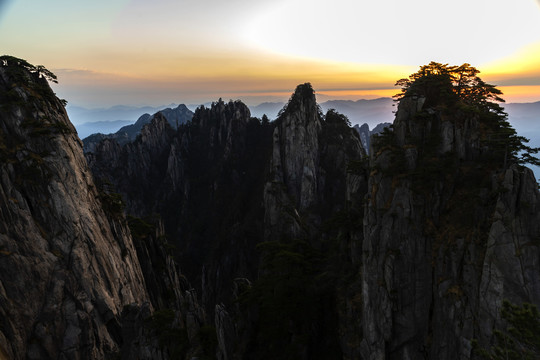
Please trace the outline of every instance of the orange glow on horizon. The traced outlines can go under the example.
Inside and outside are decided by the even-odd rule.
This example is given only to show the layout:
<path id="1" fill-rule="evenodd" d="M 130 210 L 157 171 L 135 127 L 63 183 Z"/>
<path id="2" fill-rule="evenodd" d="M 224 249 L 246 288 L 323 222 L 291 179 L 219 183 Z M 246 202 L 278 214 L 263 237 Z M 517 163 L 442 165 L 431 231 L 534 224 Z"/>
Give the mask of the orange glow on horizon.
<path id="1" fill-rule="evenodd" d="M 253 101 L 274 101 L 288 98 L 298 83 L 311 82 L 320 99 L 358 99 L 393 95 L 400 90 L 393 87 L 395 82 L 417 71 L 419 67 L 432 61 L 457 65 L 467 62 L 481 71 L 482 79 L 503 89 L 507 102 L 540 100 L 540 15 L 537 0 L 511 2 L 500 0 L 488 7 L 480 2 L 458 1 L 476 15 L 475 26 L 471 28 L 467 17 L 457 18 L 447 11 L 447 4 L 418 0 L 413 5 L 395 0 L 380 2 L 337 1 L 332 3 L 303 0 L 261 0 L 232 5 L 228 2 L 211 1 L 212 7 L 205 2 L 164 0 L 149 2 L 138 0 L 113 0 L 93 2 L 59 1 L 41 2 L 11 1 L 0 23 L 0 36 L 4 52 L 36 64 L 41 64 L 59 75 L 58 94 L 74 104 L 93 106 L 124 104 L 161 104 L 165 102 L 206 102 L 220 98 L 249 98 Z M 408 19 L 407 34 L 423 34 L 421 42 L 402 37 L 402 19 Z M 431 25 L 439 30 L 427 34 L 424 30 Z M 485 32 L 497 23 L 496 35 Z M 298 21 L 306 16 L 309 9 L 309 22 Z"/>
<path id="2" fill-rule="evenodd" d="M 316 92 L 316 95 L 322 96 L 334 99 L 351 100 L 367 99 L 371 99 L 385 97 L 391 97 L 399 92 L 399 88 L 393 88 L 391 89 L 381 89 L 359 90 L 324 90 Z"/>
<path id="3" fill-rule="evenodd" d="M 311 82 L 320 102 L 335 99 L 348 100 L 371 99 L 379 97 L 390 97 L 398 93 L 400 89 L 393 86 L 398 79 L 407 77 L 418 70 L 419 66 L 410 67 L 393 65 L 363 64 L 333 62 L 302 58 L 292 58 L 245 52 L 233 54 L 218 53 L 208 57 L 188 56 L 178 57 L 170 56 L 142 57 L 140 62 L 127 59 L 134 54 L 111 54 L 101 59 L 92 70 L 52 69 L 59 77 L 58 89 L 62 97 L 75 104 L 91 103 L 118 104 L 159 104 L 172 102 L 201 103 L 214 101 L 221 97 L 225 99 L 239 99 L 251 104 L 266 102 L 286 101 L 299 83 Z M 540 49 L 540 44 L 511 59 L 482 67 L 474 65 L 481 71 L 480 75 L 486 82 L 494 84 L 503 91 L 506 102 L 531 102 L 540 100 L 540 84 L 535 77 L 535 65 L 540 75 L 540 67 L 533 60 Z M 504 73 L 505 68 L 513 70 Z M 115 103 L 110 103 L 111 99 L 115 99 Z"/>
<path id="4" fill-rule="evenodd" d="M 529 102 L 536 102 L 540 101 L 540 85 L 523 85 L 519 86 L 497 86 L 503 93 L 502 97 L 506 103 Z"/>

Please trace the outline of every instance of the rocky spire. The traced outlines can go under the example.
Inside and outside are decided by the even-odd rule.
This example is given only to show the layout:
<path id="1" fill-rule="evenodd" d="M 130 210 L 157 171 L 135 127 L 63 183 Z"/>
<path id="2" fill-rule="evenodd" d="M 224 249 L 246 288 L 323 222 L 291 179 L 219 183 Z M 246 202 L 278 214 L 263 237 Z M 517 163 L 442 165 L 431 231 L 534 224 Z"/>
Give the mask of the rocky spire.
<path id="1" fill-rule="evenodd" d="M 276 180 L 284 183 L 295 200 L 295 207 L 305 209 L 316 202 L 318 197 L 318 183 L 319 147 L 318 136 L 322 126 L 322 113 L 316 102 L 315 93 L 310 84 L 306 83 L 298 86 L 276 122 L 273 138 L 274 142 L 272 161 L 272 171 Z"/>

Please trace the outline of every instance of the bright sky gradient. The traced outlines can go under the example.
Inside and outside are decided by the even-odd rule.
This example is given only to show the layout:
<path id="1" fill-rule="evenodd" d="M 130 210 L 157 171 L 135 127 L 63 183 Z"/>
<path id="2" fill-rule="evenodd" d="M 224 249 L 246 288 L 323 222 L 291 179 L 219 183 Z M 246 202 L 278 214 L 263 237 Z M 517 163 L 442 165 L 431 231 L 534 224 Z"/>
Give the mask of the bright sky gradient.
<path id="1" fill-rule="evenodd" d="M 243 99 L 249 104 L 287 99 L 296 85 L 308 81 L 312 83 L 320 101 L 332 98 L 353 99 L 388 96 L 397 92 L 393 85 L 397 79 L 407 76 L 431 60 L 453 64 L 469 63 L 481 70 L 482 79 L 501 87 L 508 102 L 540 100 L 540 0 L 408 0 L 227 0 L 102 0 L 86 1 L 60 0 L 0 0 L 0 53 L 21 57 L 35 64 L 42 64 L 57 74 L 60 82 L 54 90 L 72 104 L 90 107 L 104 107 L 117 104 L 134 105 L 158 105 L 172 103 L 201 103 L 223 98 Z"/>

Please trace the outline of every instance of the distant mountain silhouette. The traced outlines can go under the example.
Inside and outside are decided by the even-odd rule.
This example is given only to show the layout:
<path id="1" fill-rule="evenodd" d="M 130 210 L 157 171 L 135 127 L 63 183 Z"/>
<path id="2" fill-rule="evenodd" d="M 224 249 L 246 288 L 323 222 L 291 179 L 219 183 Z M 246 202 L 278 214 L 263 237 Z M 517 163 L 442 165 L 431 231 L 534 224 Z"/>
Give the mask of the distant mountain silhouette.
<path id="1" fill-rule="evenodd" d="M 371 100 L 361 99 L 356 101 L 346 100 L 332 100 L 321 103 L 321 108 L 325 111 L 332 108 L 347 116 L 353 125 L 367 123 L 372 128 L 380 123 L 391 122 L 394 116 L 393 111 L 395 111 L 394 102 L 392 98 L 380 98 Z"/>
<path id="2" fill-rule="evenodd" d="M 509 121 L 518 132 L 518 133 L 523 135 L 530 139 L 529 145 L 535 147 L 540 147 L 540 100 L 539 102 L 527 103 L 511 103 L 503 105 L 508 115 Z M 540 167 L 531 166 L 531 169 L 534 171 L 536 178 L 540 178 Z"/>
<path id="3" fill-rule="evenodd" d="M 194 113 L 183 104 L 182 104 L 173 109 L 169 108 L 163 109 L 157 112 L 153 115 L 146 113 L 140 116 L 134 124 L 124 126 L 114 133 L 112 134 L 95 133 L 83 139 L 84 151 L 87 152 L 92 152 L 98 143 L 105 139 L 115 139 L 120 144 L 124 144 L 133 141 L 141 131 L 144 125 L 149 124 L 157 113 L 161 113 L 169 123 L 175 130 L 179 125 L 191 120 Z"/>
<path id="4" fill-rule="evenodd" d="M 81 139 L 85 138 L 90 135 L 96 133 L 101 133 L 106 134 L 113 133 L 117 131 L 122 127 L 133 123 L 132 121 L 124 120 L 114 120 L 112 121 L 103 121 L 87 122 L 76 126 L 77 132 Z"/>
<path id="5" fill-rule="evenodd" d="M 510 120 L 517 128 L 521 127 L 530 128 L 536 128 L 540 131 L 540 101 L 536 102 L 530 103 L 511 103 L 503 105 L 506 111 L 509 115 Z"/>
<path id="6" fill-rule="evenodd" d="M 389 122 L 393 120 L 394 101 L 390 98 L 379 98 L 369 100 L 363 99 L 355 101 L 349 100 L 332 100 L 324 102 L 320 104 L 321 108 L 325 112 L 330 109 L 334 109 L 339 112 L 347 116 L 353 125 L 367 123 L 371 128 L 380 123 Z M 285 105 L 285 103 L 279 102 L 267 102 L 254 106 L 250 106 L 251 115 L 259 118 L 265 113 L 271 119 L 275 119 L 278 113 Z"/>
<path id="7" fill-rule="evenodd" d="M 131 106 L 117 105 L 107 108 L 90 109 L 78 106 L 68 105 L 66 109 L 75 126 L 81 125 L 85 123 L 93 123 L 103 121 L 108 121 L 121 120 L 130 121 L 132 124 L 141 114 L 148 113 L 153 114 L 165 108 L 174 108 L 178 106 L 177 104 L 170 104 L 155 107 L 151 106 Z"/>
<path id="8" fill-rule="evenodd" d="M 88 109 L 83 107 L 68 105 L 66 109 L 70 118 L 75 126 L 78 134 L 82 140 L 92 134 L 98 133 L 107 134 L 113 133 L 117 131 L 123 126 L 135 123 L 141 114 L 148 113 L 153 114 L 165 108 L 176 108 L 177 104 L 170 104 L 156 107 L 148 106 L 140 106 L 142 107 L 133 106 L 117 105 L 107 108 Z"/>
<path id="9" fill-rule="evenodd" d="M 270 119 L 275 119 L 279 111 L 285 106 L 285 102 L 265 102 L 258 105 L 249 107 L 252 116 L 260 118 L 265 114 Z"/>

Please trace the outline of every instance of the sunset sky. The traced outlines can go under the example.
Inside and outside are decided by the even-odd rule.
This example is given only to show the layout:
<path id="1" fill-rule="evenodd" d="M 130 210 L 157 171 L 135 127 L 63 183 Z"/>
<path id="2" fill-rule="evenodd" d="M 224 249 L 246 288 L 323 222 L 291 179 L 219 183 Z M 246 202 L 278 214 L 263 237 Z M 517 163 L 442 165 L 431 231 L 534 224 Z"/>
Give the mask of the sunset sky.
<path id="1" fill-rule="evenodd" d="M 34 64 L 42 64 L 57 74 L 60 83 L 54 87 L 57 94 L 71 104 L 88 107 L 104 107 L 118 104 L 131 105 L 159 105 L 171 103 L 201 103 L 223 98 L 242 99 L 249 104 L 286 100 L 298 83 L 312 82 L 320 101 L 332 98 L 353 99 L 389 96 L 397 92 L 395 81 L 416 71 L 419 66 L 434 61 L 457 65 L 466 62 L 480 69 L 482 78 L 502 89 L 508 102 L 528 102 L 540 100 L 540 3 L 536 0 L 455 0 L 450 2 L 437 0 L 359 0 L 152 0 L 100 0 L 88 1 L 58 0 L 0 0 L 0 52 L 22 58 Z"/>

